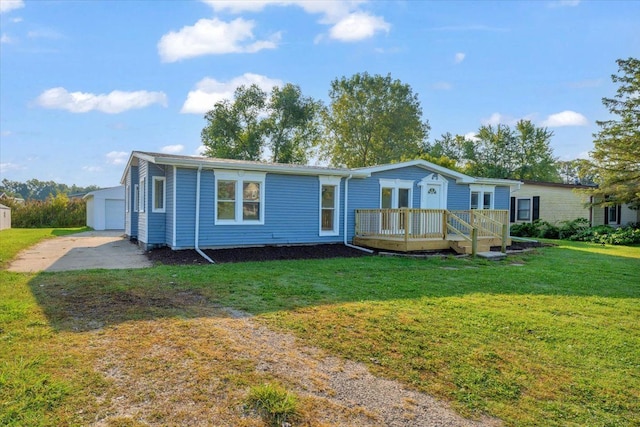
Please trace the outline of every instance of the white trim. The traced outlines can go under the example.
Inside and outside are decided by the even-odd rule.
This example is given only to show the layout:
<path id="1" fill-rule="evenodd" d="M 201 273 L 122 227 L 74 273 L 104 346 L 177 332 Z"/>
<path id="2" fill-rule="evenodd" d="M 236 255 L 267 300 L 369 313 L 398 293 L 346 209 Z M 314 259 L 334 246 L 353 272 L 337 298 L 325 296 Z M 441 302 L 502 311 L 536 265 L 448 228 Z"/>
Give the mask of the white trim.
<path id="1" fill-rule="evenodd" d="M 214 204 L 214 225 L 264 225 L 265 221 L 265 192 L 266 172 L 249 172 L 242 170 L 229 171 L 227 170 L 214 170 L 214 187 L 215 191 Z M 235 218 L 232 220 L 218 220 L 218 180 L 235 181 Z M 260 183 L 259 202 L 260 211 L 259 216 L 259 220 L 243 220 L 243 182 L 256 182 Z"/>
<path id="2" fill-rule="evenodd" d="M 340 191 L 341 177 L 329 176 L 319 176 L 319 236 L 339 236 L 340 200 Z M 334 196 L 334 201 L 333 230 L 322 230 L 322 213 L 323 209 L 322 200 L 322 186 L 331 186 L 335 187 Z"/>
<path id="3" fill-rule="evenodd" d="M 430 185 L 440 186 L 439 196 L 440 194 L 440 209 L 447 209 L 448 191 L 448 180 L 440 174 L 435 174 L 435 173 L 424 177 L 418 184 L 419 187 L 421 187 L 421 194 L 420 205 L 421 209 L 427 209 L 426 202 L 428 187 Z"/>
<path id="4" fill-rule="evenodd" d="M 133 206 L 133 212 L 139 212 L 140 198 L 140 193 L 139 184 L 134 184 Z"/>
<path id="5" fill-rule="evenodd" d="M 379 195 L 379 207 L 382 208 L 382 188 L 392 188 L 392 208 L 398 208 L 398 189 L 409 189 L 408 203 L 409 201 L 409 208 L 413 208 L 413 191 L 414 181 L 410 180 L 390 179 L 380 178 L 379 181 L 380 188 Z"/>
<path id="6" fill-rule="evenodd" d="M 522 198 L 516 198 L 515 209 L 515 218 L 514 218 L 516 223 L 519 222 L 527 223 L 532 222 L 533 204 L 533 197 L 524 197 Z M 520 212 L 519 206 L 519 202 L 525 200 L 529 201 L 528 218 L 526 219 L 522 219 L 518 218 L 519 210 Z"/>
<path id="7" fill-rule="evenodd" d="M 128 213 L 130 212 L 131 197 L 130 190 L 130 184 L 126 184 L 128 185 L 125 185 L 125 212 Z"/>
<path id="8" fill-rule="evenodd" d="M 139 205 L 138 212 L 144 213 L 146 209 L 146 177 L 141 177 L 139 183 L 140 181 L 139 190 Z"/>
<path id="9" fill-rule="evenodd" d="M 363 168 L 353 169 L 356 171 L 365 172 L 369 174 L 407 167 L 415 166 L 430 170 L 456 179 L 457 183 L 468 183 L 475 182 L 476 178 L 458 172 L 421 159 L 418 159 L 410 161 Z"/>
<path id="10" fill-rule="evenodd" d="M 151 205 L 153 213 L 166 213 L 166 178 L 163 176 L 154 176 L 152 179 L 152 205 Z M 159 181 L 163 181 L 162 188 L 162 207 L 157 209 L 156 205 L 156 196 L 157 198 L 156 190 L 156 186 Z"/>
<path id="11" fill-rule="evenodd" d="M 495 185 L 479 184 L 470 184 L 469 187 L 470 191 L 469 196 L 470 194 L 469 205 L 470 209 L 472 209 L 471 200 L 472 202 L 472 195 L 474 192 L 478 193 L 478 206 L 476 209 L 480 210 L 484 210 L 484 194 L 487 193 L 491 194 L 491 198 L 490 205 L 488 209 L 494 209 L 495 197 Z"/>
<path id="12" fill-rule="evenodd" d="M 177 167 L 173 165 L 173 176 L 172 199 L 172 214 L 173 218 L 172 229 L 172 246 L 175 248 L 177 244 L 177 217 L 176 219 L 177 211 Z"/>

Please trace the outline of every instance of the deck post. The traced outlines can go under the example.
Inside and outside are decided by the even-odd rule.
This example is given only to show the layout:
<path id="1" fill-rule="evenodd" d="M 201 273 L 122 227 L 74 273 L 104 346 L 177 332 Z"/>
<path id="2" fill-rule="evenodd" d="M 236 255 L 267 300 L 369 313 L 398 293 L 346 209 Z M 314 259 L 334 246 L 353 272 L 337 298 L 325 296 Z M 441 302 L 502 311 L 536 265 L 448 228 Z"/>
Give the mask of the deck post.
<path id="1" fill-rule="evenodd" d="M 471 229 L 472 249 L 472 256 L 475 257 L 477 253 L 477 237 L 478 231 L 476 227 L 474 227 Z"/>
<path id="2" fill-rule="evenodd" d="M 410 224 L 409 217 L 410 213 L 408 208 L 402 208 L 404 215 L 403 214 L 404 220 L 404 236 L 405 246 L 406 248 L 409 237 L 409 228 Z"/>
<path id="3" fill-rule="evenodd" d="M 508 225 L 505 223 L 503 223 L 502 228 L 502 240 L 501 251 L 502 253 L 506 253 L 507 238 L 508 232 Z"/>
<path id="4" fill-rule="evenodd" d="M 449 211 L 445 209 L 446 210 L 442 210 L 442 238 L 445 239 L 446 239 L 447 233 L 448 215 Z"/>

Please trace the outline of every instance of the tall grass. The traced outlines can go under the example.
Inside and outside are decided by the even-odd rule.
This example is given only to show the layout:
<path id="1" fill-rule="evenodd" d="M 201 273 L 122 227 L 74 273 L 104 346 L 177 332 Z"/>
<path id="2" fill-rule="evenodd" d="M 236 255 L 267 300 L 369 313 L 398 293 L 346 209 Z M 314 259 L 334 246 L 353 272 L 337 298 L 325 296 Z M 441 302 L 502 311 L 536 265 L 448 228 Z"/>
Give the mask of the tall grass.
<path id="1" fill-rule="evenodd" d="M 12 223 L 12 227 L 19 228 L 71 227 L 81 226 L 86 224 L 86 204 L 84 200 L 80 199 L 70 199 L 64 194 L 60 193 L 54 197 L 50 197 L 44 201 L 36 200 L 28 200 L 24 203 L 10 202 L 4 202 L 11 207 Z"/>

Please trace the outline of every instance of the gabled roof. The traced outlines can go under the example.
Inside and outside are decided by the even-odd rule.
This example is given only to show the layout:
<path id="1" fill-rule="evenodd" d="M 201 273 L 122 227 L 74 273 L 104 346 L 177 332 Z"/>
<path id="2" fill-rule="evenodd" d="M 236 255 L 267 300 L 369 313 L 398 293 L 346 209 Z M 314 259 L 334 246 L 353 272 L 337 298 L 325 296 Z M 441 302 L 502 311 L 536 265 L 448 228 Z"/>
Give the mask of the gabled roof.
<path id="1" fill-rule="evenodd" d="M 436 172 L 446 177 L 454 179 L 457 183 L 464 184 L 476 184 L 499 185 L 518 186 L 522 183 L 520 181 L 494 178 L 484 178 L 472 177 L 450 169 L 422 159 L 416 159 L 414 160 L 398 163 L 353 169 L 355 171 L 367 172 L 369 175 L 373 173 L 397 169 L 407 167 L 415 166 Z"/>
<path id="2" fill-rule="evenodd" d="M 131 165 L 135 165 L 138 159 L 142 159 L 156 164 L 163 165 L 179 166 L 192 168 L 219 169 L 235 170 L 239 169 L 251 171 L 267 172 L 285 174 L 322 176 L 337 176 L 346 177 L 350 176 L 359 177 L 364 177 L 368 174 L 344 168 L 332 168 L 328 167 L 264 162 L 214 158 L 198 156 L 189 156 L 137 151 L 133 151 L 130 157 L 120 182 L 125 183 L 126 174 Z"/>

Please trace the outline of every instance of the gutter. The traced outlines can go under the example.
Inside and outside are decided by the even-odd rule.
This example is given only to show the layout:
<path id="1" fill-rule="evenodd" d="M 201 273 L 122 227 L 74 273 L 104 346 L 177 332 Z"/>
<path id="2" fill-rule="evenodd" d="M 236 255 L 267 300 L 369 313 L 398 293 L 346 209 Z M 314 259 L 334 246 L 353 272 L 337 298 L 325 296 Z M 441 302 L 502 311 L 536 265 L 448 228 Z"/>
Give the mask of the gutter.
<path id="1" fill-rule="evenodd" d="M 196 209 L 195 228 L 194 247 L 197 253 L 198 253 L 210 263 L 214 264 L 215 262 L 202 251 L 199 247 L 199 233 L 200 211 L 200 187 L 201 177 L 202 165 L 200 165 L 197 171 L 196 194 Z"/>
<path id="2" fill-rule="evenodd" d="M 375 252 L 370 249 L 358 246 L 348 243 L 347 238 L 348 229 L 347 225 L 348 221 L 348 182 L 353 176 L 351 173 L 345 180 L 345 196 L 344 209 L 344 221 L 343 219 L 344 227 L 343 233 L 344 241 L 344 245 L 348 247 L 366 252 L 372 254 Z"/>

